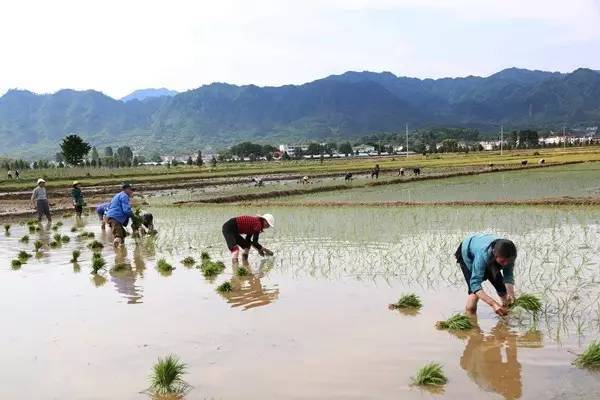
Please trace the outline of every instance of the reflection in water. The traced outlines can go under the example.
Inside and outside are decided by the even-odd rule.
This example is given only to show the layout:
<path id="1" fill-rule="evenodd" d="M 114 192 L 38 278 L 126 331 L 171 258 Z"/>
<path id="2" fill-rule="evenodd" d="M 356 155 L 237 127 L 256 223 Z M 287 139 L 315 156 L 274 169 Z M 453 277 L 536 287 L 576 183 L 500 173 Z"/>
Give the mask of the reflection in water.
<path id="1" fill-rule="evenodd" d="M 507 400 L 520 399 L 522 391 L 521 365 L 518 360 L 517 353 L 517 347 L 542 347 L 542 337 L 539 331 L 532 330 L 522 335 L 512 332 L 505 321 L 499 321 L 497 325 L 491 330 L 490 334 L 486 334 L 477 326 L 467 336 L 467 343 L 460 361 L 461 366 L 472 380 L 482 389 L 500 394 Z"/>
<path id="2" fill-rule="evenodd" d="M 143 290 L 141 286 L 136 284 L 138 277 L 142 278 L 145 269 L 145 265 L 141 251 L 140 246 L 136 246 L 134 253 L 134 262 L 135 268 L 132 268 L 131 262 L 127 258 L 126 250 L 124 247 L 115 252 L 115 258 L 114 267 L 109 271 L 110 279 L 117 291 L 126 299 L 128 304 L 138 304 L 142 303 L 143 294 Z"/>
<path id="3" fill-rule="evenodd" d="M 226 298 L 233 308 L 242 306 L 244 310 L 267 305 L 271 303 L 277 299 L 279 295 L 279 288 L 268 289 L 263 287 L 261 280 L 265 275 L 273 266 L 273 258 L 262 259 L 258 272 L 253 273 L 247 260 L 242 261 L 242 266 L 249 271 L 249 275 L 242 277 L 237 277 L 238 264 L 233 264 L 233 276 L 230 281 L 233 291 L 222 293 L 222 296 Z"/>

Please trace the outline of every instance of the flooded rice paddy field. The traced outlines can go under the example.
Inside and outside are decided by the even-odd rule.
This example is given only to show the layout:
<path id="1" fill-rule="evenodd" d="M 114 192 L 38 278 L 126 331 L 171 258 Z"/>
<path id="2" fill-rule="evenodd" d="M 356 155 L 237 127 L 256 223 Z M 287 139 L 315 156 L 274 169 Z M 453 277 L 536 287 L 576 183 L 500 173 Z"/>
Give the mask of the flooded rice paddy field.
<path id="1" fill-rule="evenodd" d="M 108 268 L 95 277 L 90 274 L 91 250 L 71 231 L 72 219 L 65 219 L 58 231 L 72 240 L 55 249 L 46 248 L 17 270 L 9 265 L 19 250 L 32 250 L 35 238 L 47 242 L 55 232 L 51 230 L 30 234 L 30 244 L 20 242 L 28 227 L 13 223 L 9 236 L 0 236 L 0 313 L 3 319 L 0 349 L 0 398 L 63 399 L 144 399 L 151 367 L 158 357 L 174 353 L 189 365 L 185 380 L 194 387 L 185 398 L 260 399 L 270 398 L 377 399 L 469 398 L 488 399 L 570 398 L 595 399 L 600 391 L 599 374 L 572 366 L 576 354 L 600 335 L 600 208 L 484 207 L 323 208 L 287 207 L 271 209 L 212 207 L 152 207 L 159 235 L 136 240 L 128 238 L 126 253 L 116 256 L 110 245 L 110 234 L 102 232 L 92 215 L 80 230 L 92 231 L 101 243 Z M 476 329 L 458 336 L 435 328 L 434 323 L 464 308 L 466 287 L 452 254 L 464 236 L 473 231 L 493 231 L 514 239 L 520 251 L 516 269 L 517 289 L 540 295 L 545 305 L 537 320 L 526 314 L 500 319 L 485 305 L 480 306 Z M 233 215 L 268 211 L 276 215 L 277 227 L 263 234 L 261 241 L 275 252 L 274 258 L 249 257 L 250 277 L 236 277 L 220 233 L 222 223 Z M 420 366 L 431 361 L 441 362 L 450 381 L 441 392 L 433 393 L 411 386 L 410 378 Z M 199 259 L 202 250 L 226 262 L 227 270 L 214 280 L 206 280 L 198 269 L 185 267 L 179 262 L 188 255 Z M 408 291 L 420 295 L 425 306 L 414 315 L 388 310 L 387 305 Z M 165 258 L 177 268 L 166 276 L 154 269 L 158 258 Z M 217 285 L 230 280 L 234 290 L 224 296 L 214 291 Z M 69 263 L 73 249 L 82 250 L 80 263 Z M 115 264 L 129 266 L 114 272 Z"/>
<path id="2" fill-rule="evenodd" d="M 290 197 L 290 201 L 299 202 L 391 202 L 395 201 L 404 202 L 480 201 L 527 200 L 532 199 L 566 197 L 600 197 L 600 162 L 589 163 L 516 171 L 511 171 L 417 182 L 411 182 L 403 184 L 360 188 L 336 192 L 326 192 Z"/>

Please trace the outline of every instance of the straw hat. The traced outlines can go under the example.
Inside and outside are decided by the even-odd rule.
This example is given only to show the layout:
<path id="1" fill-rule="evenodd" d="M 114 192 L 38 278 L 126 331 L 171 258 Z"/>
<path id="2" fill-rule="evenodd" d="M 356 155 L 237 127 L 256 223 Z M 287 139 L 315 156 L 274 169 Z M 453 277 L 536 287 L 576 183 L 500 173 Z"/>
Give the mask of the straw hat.
<path id="1" fill-rule="evenodd" d="M 44 179 L 40 178 L 37 180 L 37 184 L 43 183 L 47 183 L 46 182 Z"/>
<path id="2" fill-rule="evenodd" d="M 80 182 L 78 181 L 74 181 L 72 184 L 73 188 L 74 187 L 80 184 Z"/>
<path id="3" fill-rule="evenodd" d="M 265 214 L 263 215 L 259 215 L 259 217 L 263 219 L 268 223 L 270 227 L 274 227 L 274 216 L 271 214 Z"/>

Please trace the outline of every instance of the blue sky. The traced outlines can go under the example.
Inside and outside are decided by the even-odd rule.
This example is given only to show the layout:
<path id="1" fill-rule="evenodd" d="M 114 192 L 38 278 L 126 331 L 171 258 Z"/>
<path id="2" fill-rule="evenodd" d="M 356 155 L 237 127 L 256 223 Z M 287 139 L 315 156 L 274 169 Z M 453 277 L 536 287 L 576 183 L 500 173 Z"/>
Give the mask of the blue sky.
<path id="1" fill-rule="evenodd" d="M 390 71 L 398 75 L 431 78 L 477 75 L 485 76 L 511 66 L 565 72 L 581 67 L 600 69 L 600 0 L 543 1 L 442 0 L 306 0 L 302 1 L 250 0 L 189 1 L 121 0 L 90 1 L 58 0 L 49 1 L 22 0 L 0 3 L 0 94 L 13 87 L 46 93 L 65 88 L 100 90 L 114 97 L 120 97 L 138 88 L 166 87 L 182 91 L 215 81 L 239 84 L 277 85 L 305 82 L 350 70 Z"/>

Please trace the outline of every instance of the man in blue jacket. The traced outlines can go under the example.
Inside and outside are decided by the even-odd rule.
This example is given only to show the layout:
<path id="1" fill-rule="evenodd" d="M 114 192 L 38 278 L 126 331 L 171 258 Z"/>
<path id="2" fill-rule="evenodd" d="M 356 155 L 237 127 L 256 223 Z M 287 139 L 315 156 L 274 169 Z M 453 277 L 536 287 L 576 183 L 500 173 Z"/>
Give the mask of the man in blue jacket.
<path id="1" fill-rule="evenodd" d="M 477 304 L 480 299 L 494 309 L 497 314 L 502 316 L 507 314 L 507 308 L 514 300 L 514 264 L 517 254 L 516 245 L 511 240 L 500 238 L 491 234 L 473 234 L 466 238 L 456 251 L 455 256 L 467 283 L 468 291 L 468 297 L 466 307 L 467 313 L 477 313 Z M 501 305 L 483 291 L 481 283 L 488 279 L 495 289 L 501 300 Z"/>
<path id="2" fill-rule="evenodd" d="M 111 228 L 114 239 L 113 243 L 115 247 L 121 246 L 124 242 L 125 235 L 126 235 L 124 227 L 128 225 L 129 220 L 133 215 L 133 211 L 131 206 L 130 199 L 133 195 L 134 188 L 128 183 L 124 183 L 122 186 L 122 191 L 113 197 L 105 213 L 108 223 Z"/>

